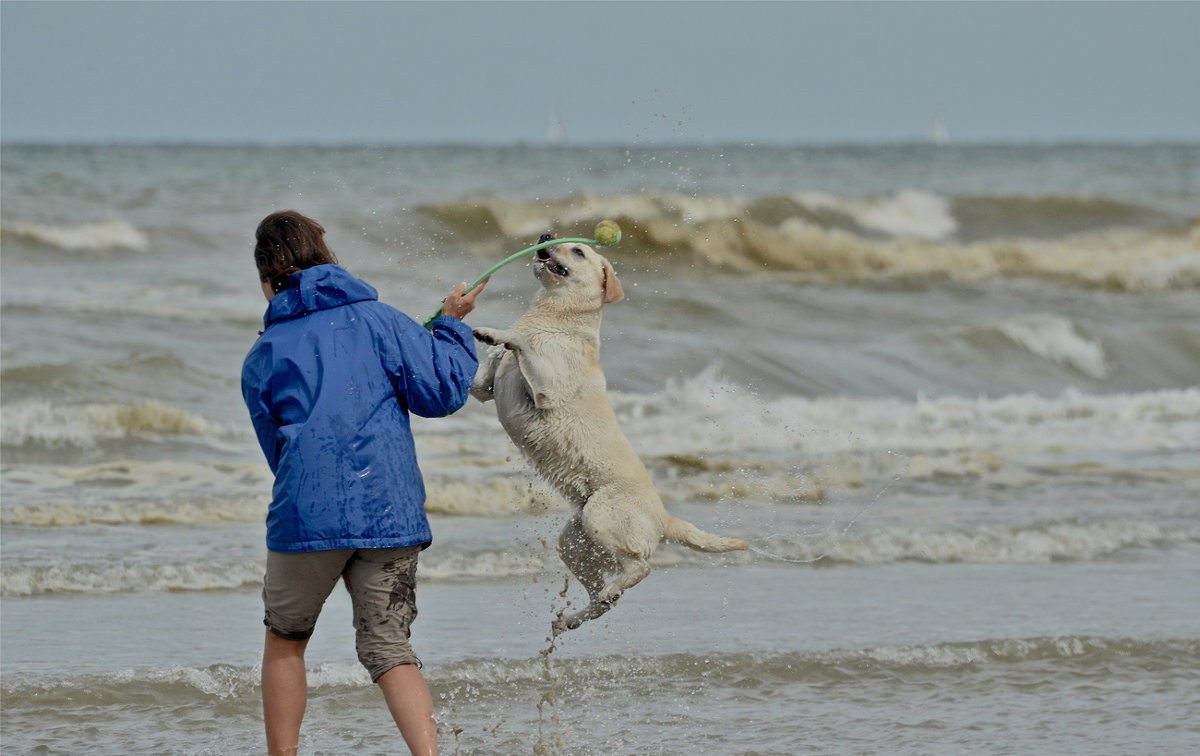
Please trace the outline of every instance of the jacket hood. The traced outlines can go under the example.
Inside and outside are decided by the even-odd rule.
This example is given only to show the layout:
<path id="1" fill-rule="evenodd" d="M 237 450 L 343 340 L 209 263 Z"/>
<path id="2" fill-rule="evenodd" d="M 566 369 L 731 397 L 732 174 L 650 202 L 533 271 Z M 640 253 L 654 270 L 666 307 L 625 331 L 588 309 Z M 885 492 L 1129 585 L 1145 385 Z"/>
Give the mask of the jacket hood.
<path id="1" fill-rule="evenodd" d="M 374 287 L 355 277 L 343 268 L 334 264 L 324 264 L 291 274 L 288 288 L 272 297 L 264 317 L 264 326 L 274 322 L 293 318 L 316 311 L 324 310 L 366 300 L 378 300 L 378 293 Z"/>

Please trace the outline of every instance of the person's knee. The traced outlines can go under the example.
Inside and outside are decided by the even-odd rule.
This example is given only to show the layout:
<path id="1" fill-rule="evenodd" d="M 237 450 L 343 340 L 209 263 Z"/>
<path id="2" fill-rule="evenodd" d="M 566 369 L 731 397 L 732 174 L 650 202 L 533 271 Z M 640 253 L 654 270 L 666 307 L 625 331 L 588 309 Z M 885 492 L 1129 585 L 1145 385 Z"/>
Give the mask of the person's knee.
<path id="1" fill-rule="evenodd" d="M 345 549 L 324 551 L 287 553 L 268 551 L 267 566 L 262 592 L 264 608 L 264 624 L 277 637 L 291 641 L 307 640 L 313 632 L 324 603 L 343 572 L 347 561 L 355 550 Z"/>
<path id="2" fill-rule="evenodd" d="M 352 601 L 354 606 L 357 653 L 360 661 L 375 681 L 390 669 L 405 664 L 421 665 L 409 644 L 410 627 L 417 617 L 415 574 L 419 546 L 384 550 L 362 550 L 349 567 Z"/>
<path id="3" fill-rule="evenodd" d="M 359 622 L 356 637 L 356 651 L 361 664 L 366 668 L 374 682 L 391 668 L 406 664 L 413 664 L 419 669 L 422 665 L 412 648 L 409 638 L 410 634 L 410 625 L 416 614 L 415 604 L 410 602 L 391 612 L 386 620 L 374 622 Z"/>
<path id="4" fill-rule="evenodd" d="M 299 643 L 309 641 L 315 629 L 316 618 L 304 618 L 299 620 L 289 619 L 269 610 L 265 614 L 263 623 L 271 636 L 280 640 Z"/>
<path id="5" fill-rule="evenodd" d="M 414 665 L 418 669 L 422 668 L 422 663 L 413 651 L 408 640 L 387 642 L 361 642 L 357 645 L 358 659 L 370 675 L 372 682 L 378 682 L 380 677 L 395 667 L 406 665 Z"/>
<path id="6" fill-rule="evenodd" d="M 265 653 L 278 657 L 289 656 L 303 656 L 309 641 L 308 637 L 294 639 L 282 636 L 268 626 L 265 636 Z"/>

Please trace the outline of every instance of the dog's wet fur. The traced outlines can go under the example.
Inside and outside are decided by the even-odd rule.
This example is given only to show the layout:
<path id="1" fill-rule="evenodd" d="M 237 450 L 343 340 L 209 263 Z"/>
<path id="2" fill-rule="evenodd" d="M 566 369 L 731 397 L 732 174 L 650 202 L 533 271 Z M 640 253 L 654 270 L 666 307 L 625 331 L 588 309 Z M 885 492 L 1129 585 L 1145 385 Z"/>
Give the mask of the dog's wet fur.
<path id="1" fill-rule="evenodd" d="M 650 574 L 649 557 L 661 541 L 673 541 L 708 553 L 748 549 L 744 540 L 713 535 L 667 513 L 647 471 L 622 432 L 607 397 L 605 378 L 599 362 L 599 331 L 603 307 L 623 299 L 623 291 L 611 264 L 590 246 L 582 243 L 565 243 L 542 249 L 535 258 L 534 271 L 542 286 L 527 312 L 509 329 L 474 328 L 475 338 L 491 346 L 481 361 L 471 394 L 481 401 L 494 400 L 501 425 L 534 466 L 535 470 L 577 509 L 560 535 L 558 549 L 563 561 L 588 592 L 589 604 L 580 611 L 558 617 L 553 626 L 554 633 L 574 628 L 609 611 L 623 592 Z"/>

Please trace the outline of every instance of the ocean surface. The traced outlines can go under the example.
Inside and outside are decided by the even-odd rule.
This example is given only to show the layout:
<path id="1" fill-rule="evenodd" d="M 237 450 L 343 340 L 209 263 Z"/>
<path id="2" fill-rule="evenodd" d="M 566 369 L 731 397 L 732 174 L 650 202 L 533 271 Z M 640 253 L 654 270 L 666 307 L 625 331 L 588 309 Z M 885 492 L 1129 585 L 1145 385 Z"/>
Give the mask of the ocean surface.
<path id="1" fill-rule="evenodd" d="M 270 479 L 239 395 L 240 365 L 265 311 L 251 254 L 255 224 L 270 211 L 292 207 L 320 220 L 340 261 L 417 320 L 431 314 L 447 291 L 548 232 L 586 237 L 600 218 L 618 220 L 625 240 L 609 252 L 628 297 L 605 312 L 601 353 L 615 410 L 671 511 L 707 529 L 748 539 L 754 551 L 712 556 L 665 544 L 654 557 L 655 571 L 606 615 L 550 642 L 550 620 L 583 597 L 553 552 L 568 509 L 531 474 L 486 404 L 414 425 L 436 541 L 421 559 L 414 644 L 436 699 L 443 754 L 689 755 L 900 754 L 1195 754 L 1200 744 L 1200 145 L 523 147 L 23 146 L 0 149 L 0 370 L 0 687 L 4 754 L 255 754 L 263 748 L 258 680 L 262 637 L 260 593 Z M 308 651 L 310 702 L 301 742 L 305 754 L 395 754 L 402 745 L 380 697 L 354 656 L 349 600 L 335 590 Z M 496 273 L 469 323 L 505 327 L 524 310 L 537 285 L 526 263 Z"/>

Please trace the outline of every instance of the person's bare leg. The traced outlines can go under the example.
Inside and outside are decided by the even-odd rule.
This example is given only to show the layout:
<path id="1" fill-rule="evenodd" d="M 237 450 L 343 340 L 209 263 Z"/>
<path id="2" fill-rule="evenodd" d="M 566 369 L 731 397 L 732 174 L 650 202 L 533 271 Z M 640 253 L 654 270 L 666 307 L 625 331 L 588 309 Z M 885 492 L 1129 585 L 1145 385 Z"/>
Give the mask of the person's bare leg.
<path id="1" fill-rule="evenodd" d="M 291 756 L 298 752 L 299 734 L 306 706 L 307 692 L 304 653 L 308 641 L 290 641 L 279 637 L 267 629 L 262 666 L 262 688 L 263 706 L 268 752 L 272 756 Z"/>
<path id="2" fill-rule="evenodd" d="M 421 672 L 415 664 L 404 664 L 393 667 L 383 674 L 377 681 L 384 694 L 389 710 L 413 756 L 437 756 L 437 727 L 431 694 Z"/>

